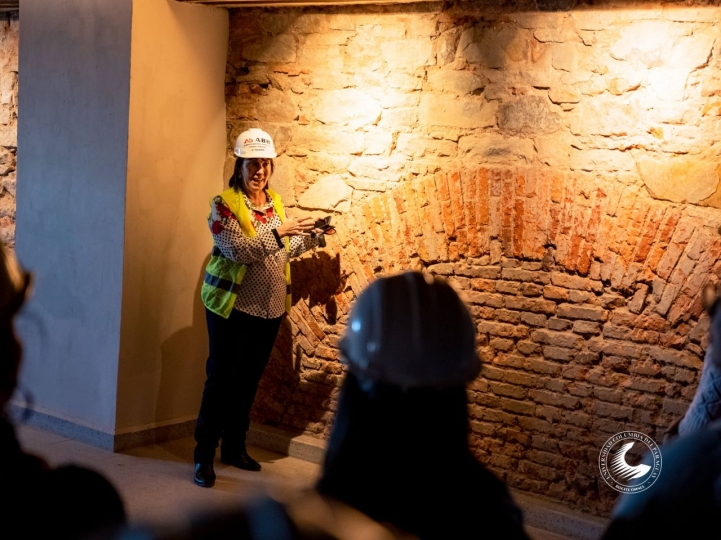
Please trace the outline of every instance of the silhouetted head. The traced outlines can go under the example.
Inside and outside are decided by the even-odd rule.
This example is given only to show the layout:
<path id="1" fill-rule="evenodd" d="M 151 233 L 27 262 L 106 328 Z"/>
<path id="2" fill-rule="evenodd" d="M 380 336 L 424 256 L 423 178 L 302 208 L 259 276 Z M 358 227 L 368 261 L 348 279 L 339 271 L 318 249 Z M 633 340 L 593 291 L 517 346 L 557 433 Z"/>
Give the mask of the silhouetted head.
<path id="1" fill-rule="evenodd" d="M 445 281 L 417 272 L 407 272 L 395 276 L 378 279 L 365 289 L 357 299 L 351 311 L 346 331 L 340 343 L 341 353 L 350 370 L 363 384 L 381 383 L 406 389 L 415 388 L 430 388 L 439 389 L 462 388 L 476 377 L 480 370 L 480 362 L 475 347 L 476 329 L 468 310 L 456 293 Z"/>

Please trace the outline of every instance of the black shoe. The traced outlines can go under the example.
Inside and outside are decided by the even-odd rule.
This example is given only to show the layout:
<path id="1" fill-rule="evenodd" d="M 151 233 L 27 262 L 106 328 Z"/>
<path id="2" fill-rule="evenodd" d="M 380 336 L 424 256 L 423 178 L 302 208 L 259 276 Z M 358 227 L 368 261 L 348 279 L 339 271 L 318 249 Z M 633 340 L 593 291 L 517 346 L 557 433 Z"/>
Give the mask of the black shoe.
<path id="1" fill-rule="evenodd" d="M 231 465 L 244 470 L 253 471 L 261 471 L 261 465 L 251 457 L 250 457 L 245 449 L 231 453 L 223 453 L 221 450 L 221 462 Z"/>
<path id="2" fill-rule="evenodd" d="M 213 487 L 215 483 L 216 477 L 213 466 L 212 464 L 208 464 L 196 463 L 195 466 L 194 483 L 199 486 L 204 487 Z"/>

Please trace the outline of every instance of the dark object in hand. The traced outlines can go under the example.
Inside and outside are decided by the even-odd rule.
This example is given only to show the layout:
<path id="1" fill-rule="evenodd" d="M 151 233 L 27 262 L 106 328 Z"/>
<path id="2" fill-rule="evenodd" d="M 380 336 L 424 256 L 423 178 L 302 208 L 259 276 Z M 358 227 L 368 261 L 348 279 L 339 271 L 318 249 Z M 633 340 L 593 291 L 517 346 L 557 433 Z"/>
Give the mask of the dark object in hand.
<path id="1" fill-rule="evenodd" d="M 332 216 L 327 216 L 321 219 L 317 219 L 314 224 L 314 229 L 321 229 L 322 232 L 319 234 L 326 235 L 331 235 L 335 234 L 336 230 L 330 223 Z M 312 233 L 311 236 L 313 237 L 316 235 Z"/>

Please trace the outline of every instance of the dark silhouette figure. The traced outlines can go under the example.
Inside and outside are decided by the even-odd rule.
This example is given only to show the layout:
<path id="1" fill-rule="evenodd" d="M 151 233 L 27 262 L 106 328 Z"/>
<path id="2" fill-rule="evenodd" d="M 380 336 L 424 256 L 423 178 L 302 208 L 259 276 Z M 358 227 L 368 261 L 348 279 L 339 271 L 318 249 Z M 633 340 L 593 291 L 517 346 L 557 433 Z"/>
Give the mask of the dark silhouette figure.
<path id="1" fill-rule="evenodd" d="M 124 523 L 125 515 L 121 499 L 110 483 L 97 473 L 77 466 L 51 468 L 42 459 L 24 452 L 16 437 L 14 428 L 6 414 L 6 406 L 15 389 L 21 360 L 21 347 L 13 328 L 13 319 L 24 303 L 31 279 L 0 246 L 0 464 L 0 485 L 5 492 L 3 499 L 3 514 L 6 518 L 4 527 L 15 527 L 12 537 L 33 538 L 98 538 L 111 532 Z"/>
<path id="2" fill-rule="evenodd" d="M 358 298 L 351 312 L 347 329 L 340 346 L 350 372 L 344 381 L 320 481 L 316 484 L 319 492 L 348 504 L 381 523 L 387 523 L 422 538 L 527 538 L 522 525 L 522 514 L 504 484 L 475 459 L 467 444 L 469 428 L 465 385 L 476 377 L 481 367 L 475 351 L 475 328 L 467 310 L 451 287 L 444 282 L 419 273 L 410 272 L 375 281 Z"/>

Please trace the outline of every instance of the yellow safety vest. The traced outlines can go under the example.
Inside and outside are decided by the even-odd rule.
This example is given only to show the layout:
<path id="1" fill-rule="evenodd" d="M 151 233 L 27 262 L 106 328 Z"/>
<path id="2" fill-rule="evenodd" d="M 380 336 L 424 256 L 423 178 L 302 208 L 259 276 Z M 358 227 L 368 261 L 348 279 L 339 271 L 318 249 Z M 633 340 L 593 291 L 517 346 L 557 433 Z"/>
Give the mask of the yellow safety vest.
<path id="1" fill-rule="evenodd" d="M 244 276 L 247 269 L 247 265 L 235 262 L 223 256 L 218 248 L 214 246 L 206 271 L 201 291 L 201 296 L 203 303 L 207 309 L 227 319 L 231 314 Z M 219 194 L 223 199 L 237 219 L 244 235 L 248 237 L 255 237 L 257 234 L 251 222 L 249 210 L 241 193 L 231 188 Z M 285 222 L 285 214 L 280 195 L 268 188 L 267 193 L 271 198 L 274 209 L 281 221 Z M 286 302 L 286 311 L 290 312 L 291 304 L 291 285 L 290 264 L 287 262 L 285 270 L 287 287 Z M 289 238 L 284 237 L 285 249 L 289 252 Z M 211 210 L 214 203 L 211 198 Z"/>

